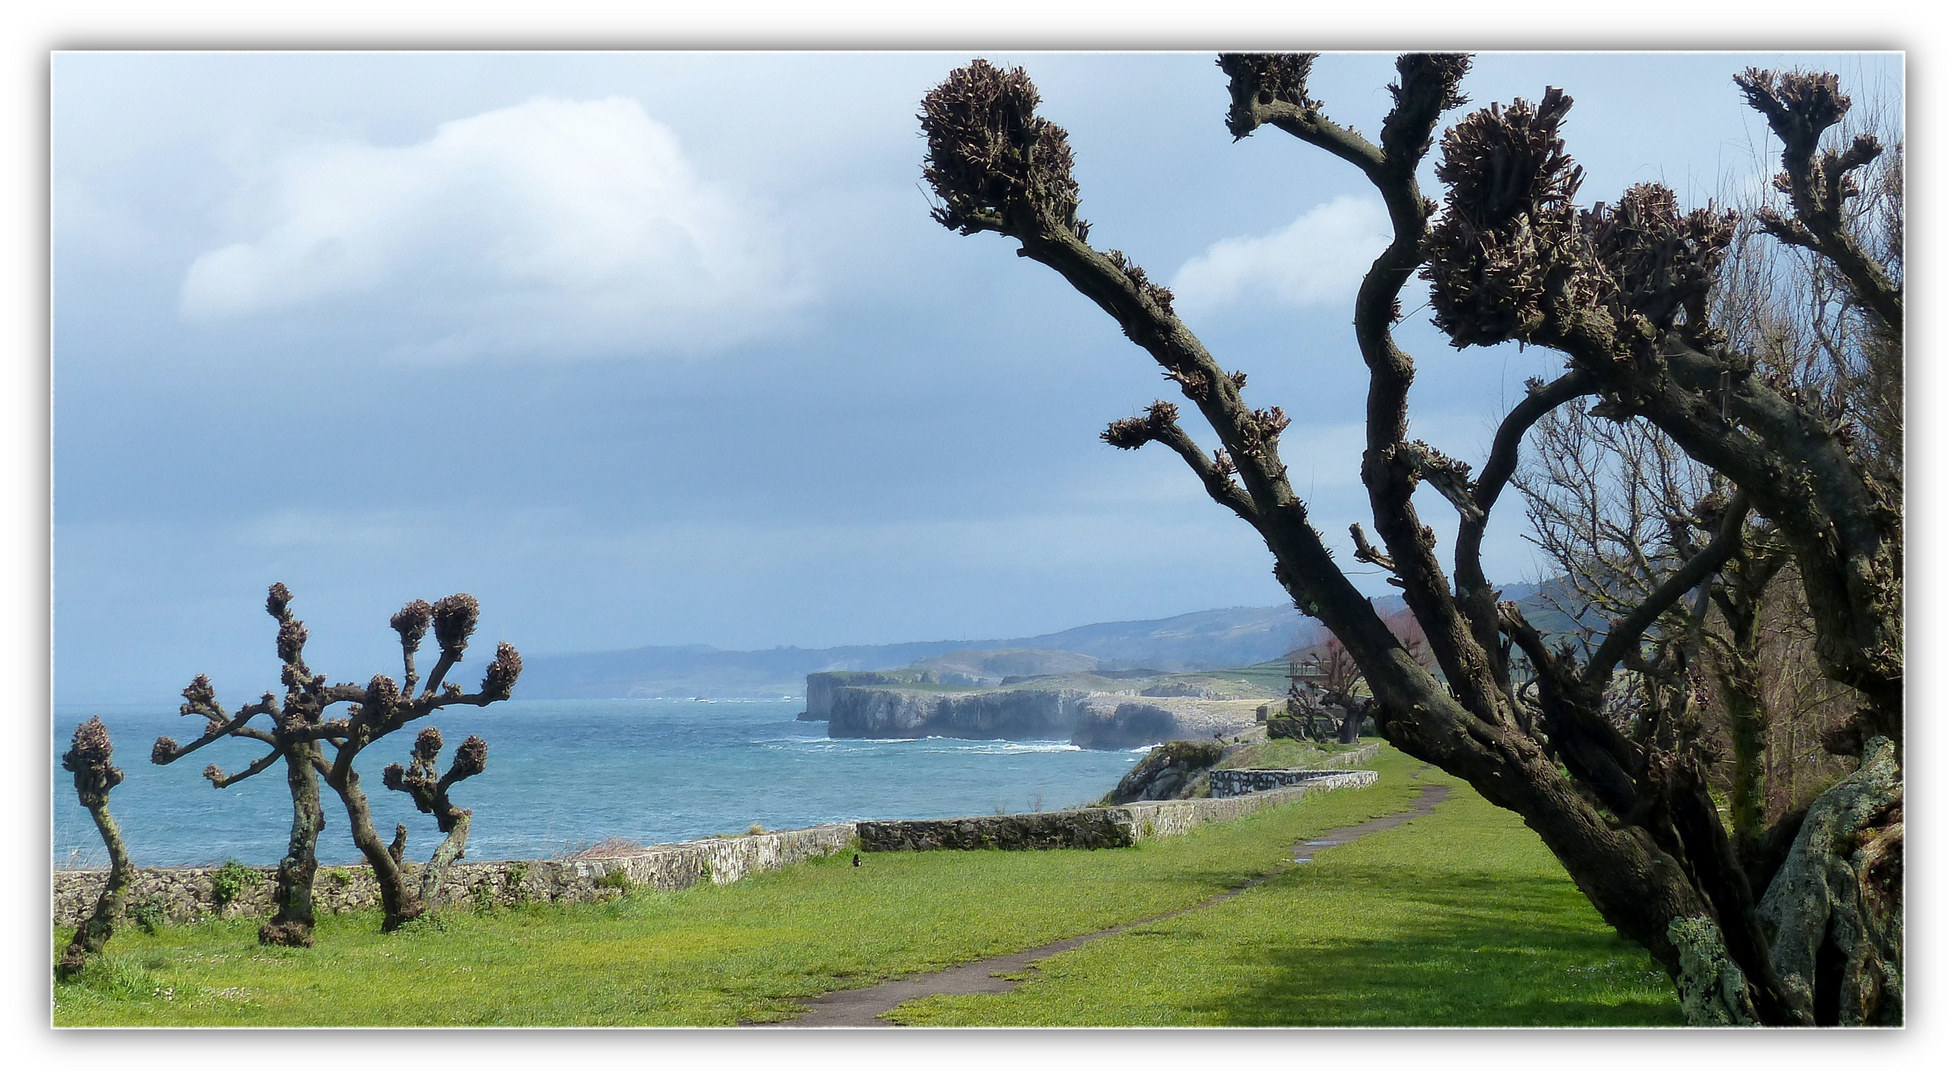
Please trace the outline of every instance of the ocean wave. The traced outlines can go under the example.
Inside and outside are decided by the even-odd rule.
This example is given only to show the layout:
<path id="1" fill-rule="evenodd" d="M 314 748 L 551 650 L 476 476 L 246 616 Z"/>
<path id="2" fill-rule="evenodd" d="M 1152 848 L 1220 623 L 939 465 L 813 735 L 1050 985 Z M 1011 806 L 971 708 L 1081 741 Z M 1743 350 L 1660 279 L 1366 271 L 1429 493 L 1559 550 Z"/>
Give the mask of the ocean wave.
<path id="1" fill-rule="evenodd" d="M 965 745 L 950 747 L 927 747 L 920 749 L 920 753 L 963 753 L 979 755 L 1011 755 L 1035 753 L 1058 753 L 1083 751 L 1085 749 L 1069 743 L 1045 743 L 981 742 L 966 741 Z"/>

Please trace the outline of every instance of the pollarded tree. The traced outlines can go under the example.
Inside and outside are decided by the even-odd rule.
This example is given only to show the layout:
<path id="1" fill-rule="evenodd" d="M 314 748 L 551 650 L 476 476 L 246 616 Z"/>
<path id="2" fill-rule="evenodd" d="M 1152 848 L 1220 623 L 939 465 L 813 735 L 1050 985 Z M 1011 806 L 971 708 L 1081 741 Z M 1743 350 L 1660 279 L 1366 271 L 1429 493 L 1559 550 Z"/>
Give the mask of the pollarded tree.
<path id="1" fill-rule="evenodd" d="M 444 773 L 438 773 L 434 763 L 444 743 L 439 729 L 430 725 L 418 734 L 409 766 L 392 763 L 383 770 L 383 784 L 389 789 L 409 793 L 419 811 L 432 815 L 444 837 L 425 866 L 417 900 L 424 906 L 433 904 L 450 866 L 465 855 L 472 810 L 454 807 L 448 795 L 453 784 L 486 770 L 488 745 L 478 736 L 470 735 L 452 756 L 450 768 Z M 397 825 L 396 845 L 389 849 L 399 863 L 405 847 L 406 827 Z"/>
<path id="2" fill-rule="evenodd" d="M 1240 138 L 1271 125 L 1358 168 L 1382 196 L 1393 236 L 1359 285 L 1353 325 L 1370 381 L 1361 472 L 1382 549 L 1352 526 L 1358 557 L 1388 570 L 1425 635 L 1444 682 L 1416 661 L 1339 568 L 1288 479 L 1276 442 L 1288 421 L 1280 408 L 1248 405 L 1245 374 L 1224 369 L 1174 313 L 1173 296 L 1118 251 L 1091 247 L 1065 132 L 1035 113 L 1039 95 L 1024 73 L 974 61 L 926 95 L 921 112 L 938 223 L 966 235 L 989 230 L 1009 237 L 1108 313 L 1165 371 L 1222 442 L 1214 451 L 1197 444 L 1169 401 L 1109 426 L 1103 438 L 1120 449 L 1159 443 L 1178 454 L 1214 498 L 1257 530 L 1275 557 L 1277 576 L 1304 614 L 1321 619 L 1351 654 L 1380 705 L 1382 731 L 1393 744 L 1467 780 L 1490 801 L 1521 814 L 1609 922 L 1643 944 L 1674 980 L 1693 1023 L 1882 1022 L 1899 1018 L 1900 491 L 1849 454 L 1841 434 L 1762 378 L 1749 358 L 1721 344 L 1704 314 L 1736 217 L 1709 210 L 1681 212 L 1667 189 L 1639 185 L 1612 207 L 1576 208 L 1580 172 L 1563 152 L 1558 126 L 1573 102 L 1561 92 L 1473 114 L 1444 135 L 1439 175 L 1448 188 L 1446 212 L 1421 192 L 1417 174 L 1444 112 L 1464 105 L 1465 56 L 1404 55 L 1378 142 L 1329 119 L 1307 92 L 1311 55 L 1225 55 L 1231 133 Z M 1746 879 L 1709 793 L 1706 765 L 1689 731 L 1670 724 L 1636 742 L 1607 715 L 1608 675 L 1635 650 L 1651 665 L 1677 662 L 1646 649 L 1649 628 L 1728 559 L 1754 509 L 1778 525 L 1800 570 L 1828 675 L 1862 691 L 1869 703 L 1846 736 L 1865 751 L 1863 766 L 1814 817 L 1776 881 L 1796 903 Z M 1552 409 L 1588 397 L 1603 417 L 1644 417 L 1736 491 L 1704 547 L 1612 626 L 1586 667 L 1557 651 L 1490 587 L 1480 554 L 1491 509 L 1514 475 L 1520 441 Z M 1436 321 L 1459 346 L 1524 341 L 1567 356 L 1567 374 L 1533 385 L 1503 421 L 1480 471 L 1407 435 L 1408 399 L 1416 364 L 1394 339 L 1399 293 L 1416 272 L 1431 282 Z M 1870 139 L 1816 158 L 1821 131 L 1842 119 L 1847 104 L 1830 77 L 1745 75 L 1740 84 L 1783 141 L 1793 207 L 1786 231 L 1844 266 L 1871 318 L 1900 331 L 1901 291 L 1841 232 L 1847 176 L 1880 153 Z M 1460 517 L 1450 576 L 1411 500 L 1421 483 L 1443 495 Z M 1892 837 L 1853 867 L 1833 856 L 1893 819 Z M 1530 704 L 1516 696 L 1510 649 L 1519 649 L 1536 670 Z M 1823 969 L 1827 934 L 1846 954 L 1837 989 Z"/>
<path id="3" fill-rule="evenodd" d="M 480 610 L 474 597 L 461 593 L 431 604 L 416 599 L 391 620 L 403 646 L 405 685 L 378 673 L 366 684 L 328 684 L 325 676 L 312 671 L 303 657 L 308 631 L 290 612 L 291 593 L 281 582 L 270 589 L 267 609 L 278 621 L 277 648 L 285 694 L 282 700 L 269 694 L 231 714 L 218 704 L 209 680 L 200 674 L 185 691 L 184 715 L 202 715 L 209 721 L 202 738 L 182 747 L 166 736 L 158 739 L 151 760 L 164 765 L 225 737 L 249 738 L 270 746 L 269 752 L 235 775 L 212 763 L 203 774 L 221 789 L 285 760 L 295 817 L 287 856 L 280 862 L 275 896 L 279 908 L 272 921 L 260 929 L 261 943 L 310 946 L 314 921 L 312 890 L 317 867 L 316 844 L 323 823 L 318 786 L 322 778 L 339 795 L 347 811 L 355 842 L 374 870 L 389 931 L 419 915 L 425 908 L 405 879 L 405 828 L 398 827 L 395 849 L 380 841 L 353 763 L 359 752 L 379 739 L 444 707 L 463 704 L 482 706 L 507 699 L 521 671 L 521 656 L 506 642 L 500 643 L 477 694 L 440 680 L 461 659 Z M 442 650 L 426 687 L 419 692 L 414 656 L 432 623 Z M 325 714 L 341 705 L 349 706 L 345 717 L 329 717 Z M 255 727 L 250 721 L 261 716 L 270 720 L 270 728 Z"/>
<path id="4" fill-rule="evenodd" d="M 325 822 L 320 803 L 318 770 L 324 762 L 319 746 L 319 716 L 330 704 L 321 681 L 313 676 L 302 657 L 308 631 L 289 611 L 290 593 L 283 583 L 275 583 L 268 591 L 266 609 L 278 623 L 274 647 L 281 662 L 281 681 L 286 690 L 283 702 L 269 693 L 231 713 L 220 704 L 209 678 L 200 672 L 183 692 L 182 715 L 200 715 L 208 721 L 200 738 L 181 746 L 168 736 L 158 737 L 150 757 L 156 765 L 170 764 L 224 738 L 254 739 L 269 749 L 240 773 L 229 773 L 213 762 L 202 775 L 220 790 L 246 780 L 283 761 L 293 809 L 287 854 L 279 861 L 274 890 L 275 914 L 258 932 L 261 944 L 310 947 L 315 923 L 313 887 L 317 869 L 317 840 Z M 270 727 L 256 727 L 250 722 L 261 715 L 270 721 Z"/>
<path id="5" fill-rule="evenodd" d="M 404 681 L 398 685 L 386 675 L 376 674 L 358 696 L 342 698 L 352 706 L 345 718 L 321 725 L 322 737 L 333 749 L 331 761 L 321 772 L 327 784 L 340 795 L 351 825 L 353 839 L 375 872 L 384 911 L 383 929 L 392 930 L 424 913 L 423 890 L 409 883 L 405 857 L 406 827 L 397 824 L 392 847 L 381 842 L 354 763 L 360 752 L 378 740 L 444 707 L 463 704 L 483 706 L 508 699 L 523 667 L 519 653 L 507 642 L 499 643 L 476 694 L 464 693 L 459 685 L 441 681 L 464 654 L 477 623 L 480 605 L 472 595 L 457 594 L 430 604 L 416 599 L 389 620 L 402 645 Z M 417 741 L 415 773 L 403 773 L 403 781 L 419 806 L 424 797 L 436 797 L 445 808 L 447 785 L 480 771 L 486 761 L 486 747 L 478 738 L 466 743 L 446 778 L 425 793 L 416 790 L 422 770 L 431 768 L 441 744 L 438 730 Z M 447 865 L 460 855 L 467 828 L 454 835 L 457 822 L 430 805 L 448 839 L 437 856 L 446 858 L 423 877 L 436 888 Z M 415 658 L 431 626 L 440 649 L 425 686 L 420 690 Z M 425 765 L 419 754 L 430 745 Z"/>
<path id="6" fill-rule="evenodd" d="M 79 801 L 89 811 L 104 842 L 111 863 L 108 878 L 92 913 L 77 929 L 56 966 L 57 975 L 70 978 L 84 970 L 91 959 L 101 955 L 125 909 L 134 869 L 108 803 L 111 790 L 123 781 L 125 774 L 112 763 L 113 747 L 105 726 L 97 715 L 76 728 L 70 748 L 62 757 L 63 768 L 71 772 Z"/>

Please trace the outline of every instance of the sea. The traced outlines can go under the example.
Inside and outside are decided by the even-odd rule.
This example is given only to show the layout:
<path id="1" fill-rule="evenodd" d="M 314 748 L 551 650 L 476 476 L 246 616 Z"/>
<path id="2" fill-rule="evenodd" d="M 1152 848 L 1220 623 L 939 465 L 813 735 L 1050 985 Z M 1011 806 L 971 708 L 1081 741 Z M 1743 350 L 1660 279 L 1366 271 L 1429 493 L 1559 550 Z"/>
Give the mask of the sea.
<path id="1" fill-rule="evenodd" d="M 430 717 L 446 739 L 439 767 L 469 734 L 488 743 L 488 770 L 451 788 L 453 803 L 473 810 L 467 857 L 482 860 L 563 857 L 612 838 L 650 845 L 712 836 L 872 819 L 952 817 L 1060 809 L 1097 801 L 1143 756 L 1144 750 L 1086 750 L 1061 742 L 925 738 L 898 740 L 829 739 L 825 724 L 796 720 L 804 705 L 799 698 L 516 701 L 446 710 Z M 56 869 L 107 866 L 106 851 L 60 760 L 77 725 L 98 714 L 109 730 L 125 780 L 113 790 L 109 803 L 133 860 L 140 865 L 275 864 L 284 853 L 292 820 L 283 763 L 220 791 L 200 775 L 211 761 L 233 774 L 246 768 L 264 743 L 228 738 L 165 767 L 151 764 L 148 750 L 160 734 L 186 744 L 202 734 L 203 720 L 178 715 L 175 706 L 56 708 L 53 719 L 52 858 Z M 441 838 L 431 816 L 416 812 L 410 796 L 384 788 L 381 773 L 389 762 L 405 763 L 422 724 L 395 733 L 363 751 L 356 765 L 379 832 L 390 839 L 397 821 L 408 826 L 410 860 L 426 859 Z M 360 862 L 336 794 L 321 785 L 327 824 L 317 851 L 324 865 Z"/>

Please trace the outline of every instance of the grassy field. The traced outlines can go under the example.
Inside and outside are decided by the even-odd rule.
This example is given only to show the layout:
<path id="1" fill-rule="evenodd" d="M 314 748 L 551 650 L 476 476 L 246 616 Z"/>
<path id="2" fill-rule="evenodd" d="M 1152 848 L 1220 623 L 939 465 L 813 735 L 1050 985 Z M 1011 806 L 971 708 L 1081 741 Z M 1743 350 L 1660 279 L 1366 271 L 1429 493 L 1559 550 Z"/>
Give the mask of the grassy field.
<path id="1" fill-rule="evenodd" d="M 1329 757 L 1351 751 L 1356 748 L 1333 743 L 1321 745 L 1299 740 L 1284 738 L 1249 744 L 1235 751 L 1216 767 L 1234 769 L 1278 769 L 1321 766 Z M 1360 743 L 1380 743 L 1379 739 L 1367 738 Z M 1351 767 L 1372 768 L 1369 764 Z"/>
<path id="2" fill-rule="evenodd" d="M 731 884 L 673 893 L 643 891 L 600 905 L 444 912 L 417 929 L 382 936 L 376 914 L 323 919 L 314 950 L 260 948 L 249 919 L 116 934 L 105 963 L 55 990 L 55 1025 L 720 1025 L 787 1017 L 800 998 L 1020 949 L 1186 907 L 1287 861 L 1293 840 L 1403 808 L 1436 773 L 1388 750 L 1374 788 L 1321 794 L 1249 819 L 1116 851 L 871 853 L 855 868 L 846 854 Z M 1014 994 L 968 1001 L 934 1000 L 905 1007 L 904 1020 L 932 1024 L 1676 1024 L 1670 988 L 1634 946 L 1618 941 L 1516 819 L 1477 800 L 1462 785 L 1437 816 L 1329 852 L 1215 908 L 1137 929 L 1050 960 Z"/>

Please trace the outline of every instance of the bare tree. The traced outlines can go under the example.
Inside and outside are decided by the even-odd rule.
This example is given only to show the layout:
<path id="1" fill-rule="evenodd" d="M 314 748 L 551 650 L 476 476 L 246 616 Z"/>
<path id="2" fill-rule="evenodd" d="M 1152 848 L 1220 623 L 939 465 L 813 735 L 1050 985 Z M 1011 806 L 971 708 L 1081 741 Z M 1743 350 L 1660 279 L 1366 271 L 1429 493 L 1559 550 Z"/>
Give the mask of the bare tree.
<path id="1" fill-rule="evenodd" d="M 1363 724 L 1371 718 L 1377 700 L 1371 695 L 1355 660 L 1337 637 L 1333 636 L 1297 654 L 1315 666 L 1315 673 L 1307 678 L 1319 702 L 1339 709 L 1340 717 L 1336 725 L 1336 739 L 1347 744 L 1357 742 Z M 1431 665 L 1431 656 L 1418 623 L 1388 616 L 1387 621 L 1413 660 L 1422 666 Z M 1301 715 L 1294 701 L 1289 705 L 1294 715 Z"/>
<path id="2" fill-rule="evenodd" d="M 472 810 L 454 807 L 447 793 L 456 782 L 484 772 L 487 762 L 487 744 L 478 736 L 470 735 L 453 755 L 447 772 L 438 774 L 434 763 L 444 743 L 439 729 L 430 726 L 418 733 L 409 767 L 404 768 L 396 762 L 383 770 L 383 783 L 388 789 L 410 793 L 419 811 L 434 816 L 444 837 L 424 868 L 418 899 L 424 907 L 433 904 L 450 866 L 465 855 Z M 389 850 L 399 862 L 405 846 L 405 827 L 397 827 L 397 846 Z"/>
<path id="3" fill-rule="evenodd" d="M 1421 192 L 1417 174 L 1443 113 L 1464 104 L 1465 56 L 1403 55 L 1378 143 L 1330 119 L 1306 91 L 1311 55 L 1223 55 L 1230 93 L 1229 130 L 1239 138 L 1271 125 L 1360 169 L 1384 199 L 1394 234 L 1359 286 L 1353 325 L 1371 379 L 1361 471 L 1382 549 L 1352 526 L 1358 557 L 1388 570 L 1427 637 L 1442 678 L 1418 663 L 1338 567 L 1287 477 L 1276 443 L 1288 421 L 1280 408 L 1248 405 L 1245 374 L 1224 369 L 1173 312 L 1173 296 L 1118 251 L 1091 247 L 1065 132 L 1036 114 L 1038 93 L 1024 73 L 979 62 L 955 71 L 922 102 L 935 218 L 948 229 L 1005 234 L 1111 315 L 1193 403 L 1223 445 L 1205 450 L 1184 428 L 1169 401 L 1109 426 L 1103 438 L 1122 449 L 1158 442 L 1178 454 L 1214 498 L 1257 530 L 1275 557 L 1277 576 L 1305 614 L 1322 620 L 1350 652 L 1382 707 L 1382 731 L 1392 743 L 1467 780 L 1489 800 L 1523 815 L 1610 923 L 1641 942 L 1671 975 L 1692 1023 L 1879 1022 L 1899 1018 L 1900 489 L 1851 455 L 1842 434 L 1761 376 L 1754 361 L 1720 341 L 1705 312 L 1737 215 L 1679 209 L 1668 189 L 1640 184 L 1612 206 L 1576 207 L 1580 172 L 1564 153 L 1558 125 L 1574 103 L 1561 91 L 1472 114 L 1444 135 L 1438 174 L 1448 189 L 1446 212 Z M 1842 738 L 1863 752 L 1863 767 L 1817 803 L 1775 884 L 1808 906 L 1755 895 L 1709 794 L 1706 766 L 1688 731 L 1663 723 L 1636 743 L 1608 716 L 1608 684 L 1654 623 L 1727 561 L 1754 510 L 1778 526 L 1800 571 L 1823 669 L 1868 700 Z M 1609 629 L 1585 663 L 1556 650 L 1489 585 L 1479 556 L 1491 508 L 1514 475 L 1520 441 L 1552 409 L 1591 397 L 1600 416 L 1645 419 L 1735 489 L 1706 544 Z M 1556 381 L 1534 384 L 1501 424 L 1481 471 L 1407 436 L 1407 404 L 1416 364 L 1394 339 L 1399 292 L 1416 271 L 1431 283 L 1435 320 L 1458 346 L 1526 342 L 1561 351 L 1570 369 Z M 1872 138 L 1815 158 L 1820 134 L 1846 113 L 1832 78 L 1746 73 L 1740 87 L 1782 140 L 1793 211 L 1780 219 L 1789 236 L 1841 267 L 1866 318 L 1901 335 L 1901 293 L 1839 226 L 1847 176 L 1880 154 Z M 1446 498 L 1460 518 L 1450 579 L 1411 497 L 1423 482 Z M 1897 832 L 1848 880 L 1828 856 L 1891 815 Z M 1511 647 L 1528 657 L 1540 723 L 1526 724 L 1511 673 Z M 1839 994 L 1817 972 L 1825 936 L 1849 953 Z M 1645 654 L 1650 668 L 1684 671 L 1691 656 Z"/>
<path id="4" fill-rule="evenodd" d="M 402 644 L 404 680 L 398 687 L 390 677 L 378 674 L 357 695 L 340 698 L 352 704 L 346 719 L 324 723 L 320 731 L 335 751 L 322 776 L 340 796 L 351 825 L 354 841 L 375 872 L 384 910 L 383 929 L 392 930 L 424 913 L 423 891 L 407 880 L 406 826 L 397 824 L 393 845 L 382 844 L 354 764 L 359 753 L 374 742 L 441 708 L 464 704 L 482 706 L 508 699 L 523 667 L 519 653 L 507 642 L 499 643 L 477 693 L 465 694 L 459 685 L 441 681 L 464 654 L 477 622 L 480 607 L 473 595 L 457 594 L 430 604 L 420 600 L 409 602 L 390 621 Z M 436 806 L 446 806 L 447 785 L 481 770 L 487 750 L 478 738 L 466 746 L 446 778 L 424 794 L 418 791 L 421 770 L 430 769 L 440 746 L 438 731 L 429 739 L 426 732 L 417 744 L 416 773 L 403 773 L 403 786 L 417 798 L 438 798 L 428 806 L 452 841 L 441 854 L 446 857 L 423 881 L 437 887 L 447 864 L 459 856 L 468 831 L 453 832 L 466 818 L 466 812 L 440 811 Z M 431 625 L 440 650 L 425 687 L 419 691 L 415 657 Z M 425 765 L 418 755 L 430 746 Z"/>
<path id="5" fill-rule="evenodd" d="M 1375 704 L 1375 699 L 1368 694 L 1360 694 L 1358 690 L 1362 682 L 1362 675 L 1350 654 L 1334 636 L 1321 649 L 1318 657 L 1321 667 L 1320 684 L 1326 701 L 1342 710 L 1342 719 L 1339 730 L 1339 741 L 1352 744 L 1357 741 L 1361 727 Z"/>
<path id="6" fill-rule="evenodd" d="M 269 588 L 266 609 L 278 623 L 275 644 L 286 694 L 283 704 L 270 693 L 232 713 L 220 706 L 209 678 L 200 672 L 182 693 L 185 700 L 179 713 L 207 718 L 203 736 L 181 747 L 170 736 L 159 737 L 152 749 L 151 762 L 165 766 L 226 737 L 254 740 L 268 746 L 268 751 L 242 771 L 231 775 L 213 762 L 202 775 L 220 790 L 256 775 L 283 760 L 293 809 L 287 854 L 279 861 L 274 889 L 275 914 L 259 931 L 260 944 L 311 947 L 316 919 L 312 894 L 317 868 L 317 841 L 325 822 L 320 802 L 318 770 L 324 763 L 319 744 L 319 716 L 330 703 L 314 687 L 313 677 L 302 659 L 307 630 L 289 611 L 290 592 L 281 582 Z M 262 715 L 272 722 L 269 728 L 252 727 L 251 720 Z"/>
<path id="7" fill-rule="evenodd" d="M 291 592 L 281 582 L 270 589 L 267 609 L 279 622 L 277 649 L 286 693 L 282 701 L 271 694 L 230 714 L 217 703 L 208 678 L 200 674 L 185 692 L 184 713 L 205 716 L 209 722 L 203 737 L 181 748 L 167 736 L 158 739 L 151 759 L 163 765 L 224 737 L 254 738 L 272 749 L 241 773 L 229 774 L 213 763 L 203 774 L 221 789 L 285 760 L 294 804 L 294 823 L 287 857 L 281 861 L 275 895 L 279 912 L 259 933 L 266 944 L 310 945 L 314 919 L 312 888 L 317 866 L 316 843 L 323 821 L 318 795 L 321 777 L 339 795 L 347 811 L 354 840 L 374 870 L 381 894 L 385 929 L 392 930 L 425 910 L 418 893 L 405 879 L 405 826 L 397 826 L 393 849 L 380 840 L 353 761 L 361 751 L 379 739 L 444 707 L 463 704 L 482 706 L 507 699 L 522 669 L 520 654 L 506 642 L 500 643 L 477 694 L 464 693 L 458 685 L 440 681 L 463 655 L 480 611 L 475 598 L 462 593 L 431 604 L 416 599 L 391 620 L 403 646 L 405 684 L 378 673 L 364 686 L 348 683 L 330 685 L 303 660 L 307 628 L 290 613 Z M 414 657 L 432 623 L 441 651 L 427 685 L 419 692 Z M 349 706 L 345 717 L 329 718 L 325 714 L 339 705 Z M 272 722 L 269 730 L 250 725 L 260 715 Z M 447 860 L 460 856 L 465 828 Z"/>
<path id="8" fill-rule="evenodd" d="M 62 756 L 63 767 L 71 772 L 79 801 L 91 813 L 111 860 L 108 878 L 91 915 L 79 926 L 55 967 L 59 977 L 71 977 L 82 972 L 92 959 L 101 955 L 126 907 L 134 869 L 116 823 L 108 807 L 110 791 L 124 780 L 125 774 L 112 763 L 113 747 L 105 726 L 97 715 L 77 727 L 69 750 Z"/>
<path id="9" fill-rule="evenodd" d="M 1513 482 L 1525 500 L 1531 540 L 1543 551 L 1557 576 L 1550 603 L 1574 626 L 1573 635 L 1584 659 L 1592 658 L 1611 628 L 1630 615 L 1714 540 L 1732 497 L 1730 485 L 1686 457 L 1657 428 L 1638 418 L 1612 422 L 1589 414 L 1574 401 L 1544 416 L 1532 433 L 1531 461 Z M 1646 629 L 1649 645 L 1623 655 L 1625 700 L 1607 711 L 1635 742 L 1646 742 L 1658 723 L 1689 726 L 1697 742 L 1715 727 L 1730 748 L 1730 781 L 1722 786 L 1731 814 L 1731 834 L 1753 882 L 1770 878 L 1765 839 L 1765 749 L 1773 719 L 1763 692 L 1761 620 L 1770 589 L 1789 556 L 1771 523 L 1753 514 L 1742 524 L 1728 561 L 1703 580 L 1694 602 L 1673 604 Z M 1666 665 L 1663 657 L 1687 655 L 1694 661 L 1683 667 Z M 1716 684 L 1718 709 L 1712 709 L 1702 686 Z"/>

